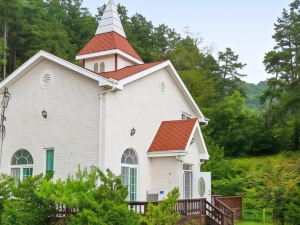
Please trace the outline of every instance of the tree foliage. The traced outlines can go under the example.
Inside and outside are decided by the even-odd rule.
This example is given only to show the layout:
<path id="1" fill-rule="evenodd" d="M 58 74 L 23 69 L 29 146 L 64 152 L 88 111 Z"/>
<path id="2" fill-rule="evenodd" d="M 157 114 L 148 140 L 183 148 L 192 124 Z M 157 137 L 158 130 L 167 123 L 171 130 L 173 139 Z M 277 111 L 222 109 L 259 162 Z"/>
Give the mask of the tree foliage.
<path id="1" fill-rule="evenodd" d="M 41 174 L 37 176 L 31 177 L 26 178 L 23 182 L 13 180 L 9 177 L 2 177 L 2 181 L 0 182 L 0 186 L 4 188 L 0 193 L 0 199 L 4 199 L 2 207 L 3 207 L 2 214 L 0 213 L 2 225 L 17 225 L 30 224 L 32 225 L 49 224 L 49 218 L 55 211 L 55 206 L 53 201 L 38 196 L 36 192 L 40 186 L 40 184 L 49 178 L 44 178 Z"/>
<path id="2" fill-rule="evenodd" d="M 300 4 L 299 0 L 295 0 L 290 5 L 290 9 L 284 9 L 281 16 L 275 24 L 275 33 L 273 37 L 276 43 L 273 50 L 267 53 L 264 60 L 267 72 L 275 75 L 276 76 L 268 80 L 269 87 L 265 92 L 261 99 L 264 101 L 269 101 L 269 105 L 266 117 L 266 121 L 269 128 L 273 131 L 274 135 L 277 139 L 284 140 L 280 148 L 287 148 L 296 150 L 300 150 Z"/>
<path id="3" fill-rule="evenodd" d="M 71 216 L 69 224 L 74 225 L 86 224 L 95 225 L 102 225 L 106 224 L 115 225 L 122 225 L 139 224 L 139 216 L 132 211 L 128 209 L 127 203 L 125 201 L 127 194 L 127 188 L 122 185 L 121 177 L 114 175 L 109 169 L 105 173 L 97 168 L 93 167 L 89 170 L 78 170 L 75 177 L 70 176 L 65 181 L 59 180 L 55 182 L 49 181 L 44 181 L 41 185 L 38 195 L 44 198 L 49 199 L 59 204 L 63 204 L 70 208 L 75 208 L 80 210 L 76 215 Z"/>
<path id="4" fill-rule="evenodd" d="M 179 189 L 178 188 L 174 188 L 171 192 L 167 194 L 167 198 L 156 205 L 153 205 L 151 202 L 148 206 L 148 210 L 146 216 L 141 218 L 141 220 L 142 224 L 151 225 L 176 225 L 180 218 L 180 214 L 178 212 L 174 212 L 174 207 L 175 207 L 180 195 L 179 193 Z"/>

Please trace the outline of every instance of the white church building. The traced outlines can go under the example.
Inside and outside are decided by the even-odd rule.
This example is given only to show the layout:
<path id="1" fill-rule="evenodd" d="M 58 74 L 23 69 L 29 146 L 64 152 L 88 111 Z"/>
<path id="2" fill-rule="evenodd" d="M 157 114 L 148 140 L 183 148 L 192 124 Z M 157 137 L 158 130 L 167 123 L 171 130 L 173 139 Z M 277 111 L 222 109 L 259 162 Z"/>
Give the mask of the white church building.
<path id="1" fill-rule="evenodd" d="M 120 175 L 129 192 L 128 201 L 139 201 L 160 199 L 175 187 L 179 187 L 182 199 L 205 197 L 210 198 L 210 173 L 201 172 L 201 166 L 209 157 L 201 131 L 201 126 L 206 125 L 207 121 L 170 61 L 144 63 L 127 39 L 114 2 L 109 0 L 95 35 L 80 51 L 76 56 L 76 60 L 81 60 L 83 67 L 79 66 L 41 50 L 0 83 L 0 90 L 2 94 L 1 116 L 1 140 L 0 173 L 9 174 L 21 180 L 29 176 L 43 173 L 54 172 L 55 179 L 59 178 L 63 179 L 75 174 L 79 166 L 86 169 L 96 165 L 102 169 L 111 169 L 115 174 Z"/>

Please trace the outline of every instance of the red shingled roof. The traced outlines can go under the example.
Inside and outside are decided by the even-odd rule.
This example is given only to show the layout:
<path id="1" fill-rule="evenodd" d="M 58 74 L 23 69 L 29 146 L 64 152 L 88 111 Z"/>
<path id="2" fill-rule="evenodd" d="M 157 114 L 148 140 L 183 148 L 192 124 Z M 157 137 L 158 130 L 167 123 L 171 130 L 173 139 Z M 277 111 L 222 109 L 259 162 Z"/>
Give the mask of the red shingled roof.
<path id="1" fill-rule="evenodd" d="M 80 50 L 77 54 L 77 56 L 93 53 L 110 50 L 117 49 L 118 49 L 139 60 L 142 61 L 140 57 L 133 48 L 126 38 L 123 37 L 115 32 L 107 32 L 109 33 L 100 34 L 96 35 L 85 45 L 83 49 Z"/>
<path id="2" fill-rule="evenodd" d="M 149 152 L 163 151 L 172 150 L 185 150 L 186 147 L 194 127 L 197 121 L 196 117 L 195 119 L 187 120 L 164 121 L 161 124 L 157 133 L 148 151 Z"/>
<path id="3" fill-rule="evenodd" d="M 107 78 L 111 78 L 117 80 L 121 80 L 128 77 L 140 72 L 141 72 L 157 65 L 161 64 L 163 62 L 153 62 L 151 63 L 142 64 L 131 66 L 129 66 L 116 71 L 106 72 L 104 72 L 100 73 L 100 75 Z"/>

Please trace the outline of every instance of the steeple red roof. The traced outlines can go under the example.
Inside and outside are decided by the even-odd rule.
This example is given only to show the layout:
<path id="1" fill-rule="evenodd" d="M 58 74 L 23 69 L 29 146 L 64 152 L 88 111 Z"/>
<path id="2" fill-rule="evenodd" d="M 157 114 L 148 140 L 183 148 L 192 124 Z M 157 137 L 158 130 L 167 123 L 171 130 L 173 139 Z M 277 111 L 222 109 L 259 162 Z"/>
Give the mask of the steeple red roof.
<path id="1" fill-rule="evenodd" d="M 140 61 L 143 61 L 133 48 L 127 39 L 120 35 L 115 32 L 109 32 L 107 33 L 99 34 L 94 36 L 77 54 L 77 56 L 94 53 L 111 50 L 117 49 L 135 58 Z"/>
<path id="2" fill-rule="evenodd" d="M 162 61 L 158 62 L 154 62 L 142 64 L 130 66 L 125 67 L 119 70 L 107 72 L 98 73 L 102 76 L 107 78 L 111 78 L 115 80 L 121 80 L 136 74 L 140 72 L 144 71 L 160 64 L 164 62 Z"/>

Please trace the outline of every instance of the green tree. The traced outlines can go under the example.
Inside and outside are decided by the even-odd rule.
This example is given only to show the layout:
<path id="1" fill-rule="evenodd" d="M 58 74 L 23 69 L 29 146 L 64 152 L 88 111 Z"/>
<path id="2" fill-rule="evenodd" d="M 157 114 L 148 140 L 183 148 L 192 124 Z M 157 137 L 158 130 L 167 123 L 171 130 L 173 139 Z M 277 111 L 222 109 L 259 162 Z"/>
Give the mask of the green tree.
<path id="1" fill-rule="evenodd" d="M 2 225 L 18 225 L 29 224 L 33 225 L 48 224 L 49 222 L 49 217 L 55 213 L 55 206 L 54 202 L 48 199 L 43 198 L 37 195 L 36 192 L 39 188 L 41 183 L 46 180 L 49 180 L 49 178 L 45 178 L 41 175 L 32 177 L 28 177 L 20 183 L 20 181 L 10 182 L 8 178 L 7 182 L 9 183 L 10 196 L 4 202 L 4 207 L 2 215 Z M 7 186 L 6 184 L 5 192 L 8 193 Z"/>
<path id="2" fill-rule="evenodd" d="M 2 66 L 5 64 L 6 60 L 4 58 L 4 50 L 3 41 L 1 37 L 0 39 L 0 68 L 4 68 Z M 0 78 L 3 78 L 4 77 L 3 74 L 0 74 Z"/>
<path id="3" fill-rule="evenodd" d="M 285 216 L 284 216 L 286 209 L 287 204 L 287 200 L 284 196 L 284 188 L 282 187 L 278 187 L 275 189 L 274 196 L 274 201 L 273 216 L 274 220 L 279 222 L 282 225 L 285 223 Z"/>
<path id="4" fill-rule="evenodd" d="M 9 45 L 8 45 L 10 38 L 11 32 L 13 37 L 14 30 L 13 27 L 16 21 L 16 17 L 20 15 L 19 10 L 22 3 L 22 1 L 20 0 L 1 0 L 0 3 L 0 22 L 1 24 L 0 31 L 2 35 L 3 39 L 2 38 L 3 44 L 2 43 L 3 52 L 2 57 L 1 59 L 3 67 L 2 68 L 2 72 L 4 79 L 7 75 L 7 60 L 9 49 Z"/>
<path id="5" fill-rule="evenodd" d="M 265 56 L 264 63 L 266 68 L 266 72 L 275 75 L 275 77 L 273 78 L 268 79 L 268 89 L 262 94 L 261 99 L 262 103 L 266 102 L 269 97 L 268 110 L 270 111 L 272 107 L 273 100 L 278 98 L 283 91 L 283 87 L 282 89 L 283 84 L 279 79 L 278 81 L 280 70 L 281 65 L 280 67 L 281 60 L 280 53 L 279 53 L 275 51 L 269 51 Z"/>
<path id="6" fill-rule="evenodd" d="M 300 188 L 298 184 L 297 190 L 295 194 L 290 202 L 287 207 L 287 209 L 285 213 L 285 220 L 287 224 L 292 225 L 299 225 L 300 223 Z"/>
<path id="7" fill-rule="evenodd" d="M 224 94 L 228 93 L 232 93 L 232 91 L 236 90 L 236 81 L 240 81 L 242 77 L 245 77 L 246 75 L 241 73 L 241 71 L 246 65 L 246 64 L 239 62 L 239 55 L 236 55 L 231 48 L 226 48 L 224 52 L 219 52 L 218 55 L 218 59 L 220 71 L 220 75 L 222 80 L 221 88 L 221 92 Z"/>
<path id="8" fill-rule="evenodd" d="M 177 70 L 181 71 L 186 70 L 191 70 L 196 68 L 200 66 L 200 62 L 202 58 L 201 54 L 197 45 L 197 41 L 191 37 L 190 38 L 189 36 L 184 39 L 183 39 L 175 45 L 174 49 L 170 54 L 170 58 Z"/>
<path id="9" fill-rule="evenodd" d="M 148 210 L 146 216 L 141 218 L 141 222 L 148 225 L 176 225 L 180 218 L 180 214 L 178 212 L 174 212 L 174 208 L 176 204 L 179 197 L 179 190 L 180 189 L 176 188 L 171 191 L 171 192 L 167 194 L 167 198 L 156 205 L 154 205 L 150 203 L 148 206 Z"/>
<path id="10" fill-rule="evenodd" d="M 64 181 L 58 180 L 57 182 L 45 181 L 41 186 L 38 195 L 44 198 L 49 199 L 59 204 L 64 204 L 70 208 L 76 208 L 80 211 L 75 215 L 71 216 L 68 224 L 75 225 L 87 224 L 92 225 L 102 225 L 106 224 L 115 225 L 131 225 L 139 224 L 139 216 L 129 209 L 125 200 L 127 195 L 127 188 L 122 185 L 122 181 L 120 176 L 116 176 L 109 170 L 105 173 L 94 167 L 92 167 L 89 171 L 85 169 L 83 171 L 79 169 L 75 177 L 70 177 Z"/>
<path id="11" fill-rule="evenodd" d="M 300 0 L 295 0 L 290 6 L 289 10 L 284 9 L 275 26 L 275 33 L 273 37 L 276 43 L 274 50 L 266 54 L 264 62 L 266 67 L 266 71 L 275 75 L 275 77 L 268 80 L 269 87 L 263 96 L 263 100 L 265 100 L 269 97 L 270 106 L 266 116 L 267 124 L 273 129 L 274 135 L 277 139 L 284 140 L 280 147 L 282 148 L 300 150 L 300 94 L 299 90 L 300 86 L 300 26 Z"/>
<path id="12" fill-rule="evenodd" d="M 10 177 L 6 175 L 0 174 L 0 224 L 2 224 L 1 222 L 2 218 L 2 214 L 4 209 L 4 203 L 8 200 L 11 195 L 11 187 L 13 184 L 14 180 Z"/>

